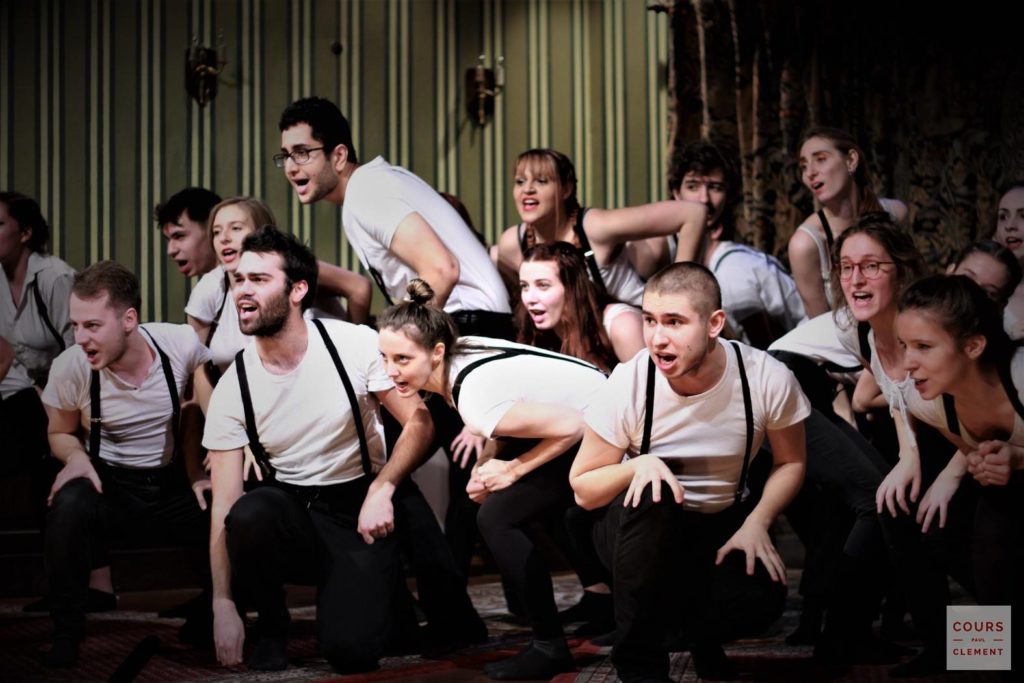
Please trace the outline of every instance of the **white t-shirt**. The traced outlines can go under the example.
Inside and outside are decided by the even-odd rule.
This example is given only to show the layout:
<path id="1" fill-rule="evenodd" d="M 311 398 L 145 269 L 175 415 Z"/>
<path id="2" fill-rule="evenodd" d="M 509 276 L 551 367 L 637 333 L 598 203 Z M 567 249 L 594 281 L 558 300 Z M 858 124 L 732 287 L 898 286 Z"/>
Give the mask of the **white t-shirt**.
<path id="1" fill-rule="evenodd" d="M 654 406 L 650 453 L 664 459 L 684 459 L 683 472 L 676 477 L 685 489 L 683 506 L 687 509 L 705 513 L 721 511 L 733 504 L 741 473 L 746 443 L 746 418 L 740 377 L 732 344 L 720 340 L 726 354 L 726 368 L 721 379 L 710 389 L 700 395 L 682 396 L 674 391 L 660 371 L 655 379 Z M 619 364 L 585 413 L 586 423 L 605 441 L 632 454 L 638 454 L 642 443 L 646 407 L 646 386 L 650 354 L 643 350 L 629 361 Z M 786 366 L 762 351 L 740 344 L 750 388 L 754 428 L 751 458 L 756 454 L 768 430 L 778 430 L 798 423 L 808 417 L 811 408 L 796 379 Z"/>
<path id="2" fill-rule="evenodd" d="M 478 366 L 466 375 L 461 386 L 457 409 L 465 424 L 476 434 L 491 438 L 496 427 L 508 411 L 517 403 L 530 402 L 554 404 L 573 408 L 582 412 L 605 381 L 605 376 L 596 367 L 575 358 L 529 346 L 492 338 L 468 336 L 461 337 L 449 369 L 449 380 L 453 385 L 462 369 L 479 359 L 496 355 L 497 351 L 459 352 L 463 346 L 505 349 L 524 349 L 533 353 L 492 361 Z"/>
<path id="3" fill-rule="evenodd" d="M 271 374 L 264 367 L 255 345 L 249 345 L 243 354 L 259 438 L 280 481 L 298 486 L 315 486 L 347 482 L 363 476 L 360 447 L 351 406 L 339 375 L 320 334 L 311 322 L 307 322 L 308 346 L 304 357 L 295 369 L 284 375 Z M 376 332 L 369 327 L 326 319 L 323 323 L 334 343 L 357 397 L 373 468 L 378 471 L 385 462 L 384 437 L 377 398 L 372 394 L 394 388 L 381 363 Z M 203 444 L 209 450 L 234 450 L 249 444 L 236 366 L 232 365 L 223 376 L 212 394 L 207 415 Z"/>
<path id="4" fill-rule="evenodd" d="M 47 310 L 47 315 L 54 328 L 63 339 L 66 348 L 74 345 L 74 335 L 69 318 L 69 300 L 75 272 L 68 264 L 56 257 L 32 252 L 29 256 L 25 282 L 20 299 L 16 304 L 12 298 L 7 278 L 0 275 L 0 333 L 11 345 L 17 358 L 33 379 L 45 377 L 52 361 L 62 351 L 53 332 L 46 326 L 39 311 L 33 289 L 37 287 Z"/>
<path id="5" fill-rule="evenodd" d="M 806 319 L 803 303 L 794 281 L 776 259 L 751 247 L 728 241 L 720 241 L 717 246 L 708 265 L 719 281 L 722 297 L 722 303 L 730 325 L 744 343 L 750 342 L 741 324 L 742 320 L 762 312 L 775 321 L 787 332 Z"/>
<path id="6" fill-rule="evenodd" d="M 949 430 L 943 400 L 941 396 L 931 400 L 922 399 L 915 386 L 911 385 L 906 392 L 906 397 L 908 409 L 913 416 L 926 423 L 941 430 Z M 1010 370 L 1012 380 L 1020 400 L 1024 403 L 1024 393 L 1020 390 L 1024 389 L 1024 348 L 1018 348 L 1011 361 Z M 1009 442 L 1018 445 L 1024 445 L 1024 419 L 1015 412 L 1013 432 L 1010 436 Z M 959 426 L 960 437 L 970 446 L 976 446 L 980 441 L 961 424 Z M 1000 400 L 1003 395 L 1000 390 L 1000 395 L 992 400 Z"/>
<path id="7" fill-rule="evenodd" d="M 406 284 L 419 275 L 389 249 L 400 223 L 410 214 L 416 212 L 428 223 L 445 246 L 459 260 L 459 278 L 444 307 L 445 312 L 478 310 L 502 313 L 510 313 L 506 289 L 485 248 L 449 203 L 437 192 L 416 175 L 403 168 L 390 165 L 381 156 L 357 168 L 350 177 L 342 210 L 343 227 L 347 238 L 364 267 L 379 274 L 392 301 L 400 301 L 406 299 Z"/>
<path id="8" fill-rule="evenodd" d="M 769 345 L 769 351 L 785 351 L 806 357 L 824 365 L 831 373 L 857 373 L 863 368 L 858 354 L 849 352 L 840 341 L 836 324 L 831 311 L 819 315 L 798 326 Z"/>
<path id="9" fill-rule="evenodd" d="M 172 458 L 174 447 L 172 431 L 172 402 L 159 355 L 153 347 L 153 361 L 141 386 L 132 385 L 107 368 L 100 371 L 101 438 L 100 457 L 108 463 L 129 468 L 152 468 L 167 464 Z M 79 410 L 87 444 L 91 408 L 90 391 L 91 370 L 81 346 L 75 345 L 62 353 L 54 360 L 42 400 L 46 405 L 66 411 Z M 209 360 L 209 352 L 189 325 L 148 323 L 142 325 L 169 358 L 180 398 L 189 379 L 196 369 Z M 143 331 L 135 331 L 152 347 L 152 341 Z"/>
<path id="10" fill-rule="evenodd" d="M 642 300 L 645 284 L 643 280 L 636 271 L 632 263 L 629 259 L 625 245 L 621 245 L 613 259 L 606 264 L 598 266 L 607 291 L 611 296 L 621 301 L 638 307 L 642 305 Z M 584 218 L 584 227 L 586 222 Z"/>
<path id="11" fill-rule="evenodd" d="M 603 312 L 602 324 L 607 334 L 611 336 L 613 327 L 616 320 L 623 315 L 629 316 L 631 315 L 640 317 L 641 312 L 637 307 L 622 303 L 616 303 L 607 305 Z"/>

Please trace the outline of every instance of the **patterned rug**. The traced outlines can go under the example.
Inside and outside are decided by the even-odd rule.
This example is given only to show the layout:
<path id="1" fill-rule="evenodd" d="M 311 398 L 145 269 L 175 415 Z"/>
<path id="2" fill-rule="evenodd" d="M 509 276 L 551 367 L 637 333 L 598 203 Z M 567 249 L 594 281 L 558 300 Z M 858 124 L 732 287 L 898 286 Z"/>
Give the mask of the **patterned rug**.
<path id="1" fill-rule="evenodd" d="M 313 607 L 293 608 L 288 652 L 291 666 L 284 672 L 254 673 L 241 667 L 225 668 L 216 664 L 212 654 L 177 644 L 176 632 L 182 620 L 158 618 L 153 612 L 121 611 L 91 615 L 78 667 L 65 671 L 51 671 L 40 666 L 40 653 L 47 645 L 51 626 L 48 617 L 22 614 L 19 605 L 0 605 L 0 682 L 64 683 L 71 682 L 92 683 L 108 681 L 115 670 L 144 638 L 155 635 L 161 641 L 158 650 L 134 680 L 139 683 L 252 682 L 263 683 L 305 682 L 360 683 L 385 680 L 486 681 L 481 665 L 516 653 L 529 639 L 528 631 L 508 617 L 500 583 L 490 582 L 470 587 L 472 600 L 488 625 L 491 637 L 486 644 L 461 651 L 446 660 L 428 660 L 415 655 L 383 658 L 379 671 L 353 676 L 337 676 L 317 653 Z M 768 635 L 730 644 L 726 650 L 747 681 L 787 682 L 800 681 L 888 681 L 886 666 L 832 670 L 812 661 L 810 648 L 785 646 L 782 638 L 796 626 L 800 599 L 792 589 L 785 613 Z M 609 650 L 578 638 L 569 640 L 579 671 L 554 678 L 550 683 L 615 683 L 618 679 L 608 659 Z M 556 599 L 561 609 L 575 603 L 581 593 L 575 576 L 560 576 L 555 579 Z M 962 672 L 914 680 L 924 683 L 957 682 L 996 683 L 998 676 L 984 672 Z M 674 653 L 671 662 L 671 680 L 687 683 L 699 681 L 688 653 Z M 792 571 L 788 581 L 792 588 L 799 584 L 799 571 Z"/>

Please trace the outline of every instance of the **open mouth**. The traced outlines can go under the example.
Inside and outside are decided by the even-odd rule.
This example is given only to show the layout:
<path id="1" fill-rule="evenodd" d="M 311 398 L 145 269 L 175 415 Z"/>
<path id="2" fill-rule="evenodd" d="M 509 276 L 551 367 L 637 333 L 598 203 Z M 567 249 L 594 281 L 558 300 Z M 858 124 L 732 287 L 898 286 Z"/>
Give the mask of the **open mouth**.
<path id="1" fill-rule="evenodd" d="M 238 251 L 232 248 L 228 248 L 221 251 L 221 258 L 222 262 L 227 263 L 234 261 L 238 255 Z"/>
<path id="2" fill-rule="evenodd" d="M 664 371 L 671 369 L 675 364 L 678 356 L 674 354 L 660 353 L 656 353 L 654 356 L 655 363 L 658 368 Z"/>
<path id="3" fill-rule="evenodd" d="M 395 389 L 401 394 L 408 394 L 411 390 L 409 382 L 405 381 L 396 380 L 394 381 Z"/>
<path id="4" fill-rule="evenodd" d="M 811 184 L 811 188 L 812 192 L 817 193 L 822 189 L 824 185 L 824 181 L 818 181 Z"/>
<path id="5" fill-rule="evenodd" d="M 855 305 L 861 306 L 866 305 L 873 300 L 873 295 L 867 292 L 854 292 L 852 295 L 853 300 Z"/>
<path id="6" fill-rule="evenodd" d="M 182 259 L 174 259 L 176 266 L 181 273 L 185 274 L 189 274 L 190 270 L 189 261 Z"/>
<path id="7" fill-rule="evenodd" d="M 255 317 L 258 307 L 251 299 L 246 299 L 238 302 L 237 307 L 240 321 L 247 321 Z"/>
<path id="8" fill-rule="evenodd" d="M 1018 237 L 1014 236 L 1007 236 L 1005 239 L 1005 246 L 1012 251 L 1016 251 L 1022 244 L 1022 239 Z"/>
<path id="9" fill-rule="evenodd" d="M 296 178 L 291 181 L 298 195 L 304 195 L 307 191 L 309 182 L 309 178 Z"/>
<path id="10" fill-rule="evenodd" d="M 526 211 L 530 211 L 537 208 L 539 204 L 538 200 L 532 199 L 524 199 L 521 203 L 522 209 Z"/>

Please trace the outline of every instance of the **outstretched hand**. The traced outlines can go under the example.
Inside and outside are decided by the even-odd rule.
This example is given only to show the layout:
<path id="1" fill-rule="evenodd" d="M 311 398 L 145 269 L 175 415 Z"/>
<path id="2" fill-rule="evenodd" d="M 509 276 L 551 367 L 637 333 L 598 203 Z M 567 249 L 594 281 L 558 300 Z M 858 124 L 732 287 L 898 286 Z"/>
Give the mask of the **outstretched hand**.
<path id="1" fill-rule="evenodd" d="M 760 560 L 764 565 L 773 581 L 785 583 L 786 577 L 786 569 L 771 540 L 766 528 L 749 518 L 744 523 L 718 551 L 716 558 L 716 565 L 721 565 L 728 553 L 737 550 L 743 551 L 746 557 L 746 573 L 751 576 L 754 574 L 756 560 Z"/>
<path id="2" fill-rule="evenodd" d="M 633 476 L 627 491 L 623 505 L 627 507 L 631 506 L 635 508 L 639 506 L 646 488 L 650 485 L 653 502 L 657 503 L 661 501 L 662 482 L 667 483 L 677 504 L 682 504 L 684 497 L 684 488 L 679 483 L 675 475 L 659 457 L 648 454 L 635 457 L 629 460 L 633 468 Z"/>

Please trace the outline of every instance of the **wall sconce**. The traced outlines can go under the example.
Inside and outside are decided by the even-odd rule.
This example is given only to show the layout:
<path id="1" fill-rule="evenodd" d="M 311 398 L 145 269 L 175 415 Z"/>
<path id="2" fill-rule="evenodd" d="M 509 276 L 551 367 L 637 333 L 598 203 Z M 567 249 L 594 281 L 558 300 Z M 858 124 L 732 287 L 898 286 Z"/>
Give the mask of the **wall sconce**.
<path id="1" fill-rule="evenodd" d="M 202 107 L 214 99 L 217 93 L 218 81 L 219 74 L 223 71 L 226 61 L 219 53 L 223 51 L 223 35 L 218 32 L 218 49 L 199 46 L 198 36 L 194 36 L 192 45 L 186 49 L 185 72 L 185 79 L 186 89 L 190 96 Z"/>
<path id="2" fill-rule="evenodd" d="M 466 106 L 469 117 L 475 120 L 480 127 L 485 126 L 488 120 L 494 114 L 494 101 L 496 96 L 502 92 L 504 85 L 504 56 L 499 56 L 495 70 L 485 67 L 485 55 L 480 54 L 478 66 L 466 70 Z"/>

